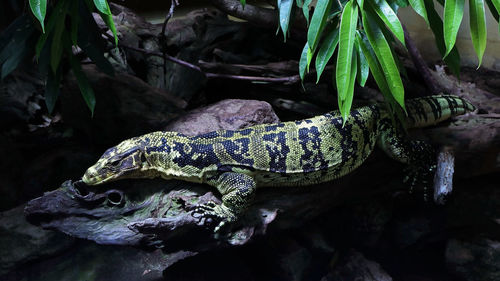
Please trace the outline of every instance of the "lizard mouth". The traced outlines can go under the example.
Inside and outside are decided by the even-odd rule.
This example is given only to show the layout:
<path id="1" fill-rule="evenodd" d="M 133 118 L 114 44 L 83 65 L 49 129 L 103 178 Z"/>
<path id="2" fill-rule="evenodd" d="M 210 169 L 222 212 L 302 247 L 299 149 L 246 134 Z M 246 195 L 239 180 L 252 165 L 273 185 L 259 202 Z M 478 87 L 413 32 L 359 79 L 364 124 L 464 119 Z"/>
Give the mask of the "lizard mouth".
<path id="1" fill-rule="evenodd" d="M 85 184 L 90 185 L 104 184 L 117 178 L 124 174 L 127 170 L 122 170 L 118 172 L 100 172 L 95 169 L 91 167 L 85 173 L 82 178 L 82 180 Z"/>
<path id="2" fill-rule="evenodd" d="M 146 164 L 140 165 L 142 166 L 131 165 L 127 167 L 120 167 L 119 169 L 101 168 L 92 167 L 88 168 L 84 175 L 83 174 L 82 180 L 85 184 L 90 185 L 98 185 L 113 181 L 119 179 L 123 179 L 132 177 L 135 172 L 139 170 L 143 170 L 150 166 Z M 136 177 L 141 177 L 141 175 L 136 175 Z"/>

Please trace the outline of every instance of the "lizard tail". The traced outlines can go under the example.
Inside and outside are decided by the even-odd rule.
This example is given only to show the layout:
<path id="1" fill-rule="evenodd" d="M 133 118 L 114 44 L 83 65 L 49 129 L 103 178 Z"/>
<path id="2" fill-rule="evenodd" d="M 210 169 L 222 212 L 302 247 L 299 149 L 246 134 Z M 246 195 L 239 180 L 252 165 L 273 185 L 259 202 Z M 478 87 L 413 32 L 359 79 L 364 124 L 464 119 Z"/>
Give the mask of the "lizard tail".
<path id="1" fill-rule="evenodd" d="M 475 110 L 475 106 L 466 100 L 460 97 L 451 95 L 435 95 L 409 100 L 406 102 L 406 106 L 408 114 L 408 127 L 411 128 L 430 126 L 455 116 L 461 115 Z"/>

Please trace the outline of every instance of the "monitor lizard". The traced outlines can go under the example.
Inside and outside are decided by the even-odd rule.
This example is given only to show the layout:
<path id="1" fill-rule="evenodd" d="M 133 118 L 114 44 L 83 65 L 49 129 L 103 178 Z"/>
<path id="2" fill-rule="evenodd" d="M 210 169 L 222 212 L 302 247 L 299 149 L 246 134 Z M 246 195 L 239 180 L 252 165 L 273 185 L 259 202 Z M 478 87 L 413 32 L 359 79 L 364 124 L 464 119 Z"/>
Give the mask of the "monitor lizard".
<path id="1" fill-rule="evenodd" d="M 225 224 L 235 221 L 248 205 L 258 188 L 273 186 L 302 186 L 315 184 L 339 178 L 359 167 L 369 156 L 376 144 L 392 158 L 408 165 L 410 169 L 417 174 L 431 174 L 435 166 L 435 154 L 432 146 L 423 141 L 409 139 L 403 130 L 396 129 L 384 104 L 374 104 L 351 110 L 345 124 L 338 110 L 308 119 L 274 124 L 262 124 L 238 130 L 220 130 L 196 136 L 186 136 L 177 132 L 159 131 L 128 139 L 107 150 L 96 163 L 87 170 L 81 180 L 88 185 L 97 185 L 124 178 L 151 178 L 178 179 L 191 182 L 204 183 L 216 187 L 222 196 L 222 204 L 211 202 L 198 206 L 193 213 L 203 218 L 218 218 L 217 232 Z M 472 111 L 476 108 L 467 101 L 457 96 L 439 95 L 413 99 L 406 102 L 406 127 L 411 128 L 429 126 L 458 115 Z"/>

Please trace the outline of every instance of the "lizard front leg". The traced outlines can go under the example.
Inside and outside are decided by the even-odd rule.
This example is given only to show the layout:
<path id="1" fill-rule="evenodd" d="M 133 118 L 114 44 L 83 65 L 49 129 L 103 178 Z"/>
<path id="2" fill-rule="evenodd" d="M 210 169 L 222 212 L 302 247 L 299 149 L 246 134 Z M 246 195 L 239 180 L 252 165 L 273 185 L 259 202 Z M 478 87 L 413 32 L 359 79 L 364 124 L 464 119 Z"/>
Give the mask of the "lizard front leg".
<path id="1" fill-rule="evenodd" d="M 211 185 L 215 186 L 222 196 L 222 204 L 217 204 L 214 202 L 210 202 L 206 204 L 202 204 L 197 207 L 193 213 L 200 213 L 202 218 L 215 218 L 220 220 L 219 224 L 215 227 L 214 232 L 218 232 L 221 227 L 238 219 L 238 216 L 244 211 L 255 194 L 256 184 L 252 177 L 244 174 L 233 172 L 226 172 L 221 174 L 214 179 L 207 182 Z"/>
<path id="2" fill-rule="evenodd" d="M 407 172 L 407 178 L 409 178 L 410 186 L 411 191 L 416 183 L 424 184 L 424 199 L 426 200 L 427 193 L 425 194 L 427 186 L 432 179 L 436 166 L 436 153 L 433 147 L 425 141 L 415 140 L 410 139 L 399 130 L 394 127 L 389 119 L 385 120 L 382 120 L 379 126 L 380 133 L 378 141 L 378 146 L 387 154 L 392 158 L 408 165 Z"/>

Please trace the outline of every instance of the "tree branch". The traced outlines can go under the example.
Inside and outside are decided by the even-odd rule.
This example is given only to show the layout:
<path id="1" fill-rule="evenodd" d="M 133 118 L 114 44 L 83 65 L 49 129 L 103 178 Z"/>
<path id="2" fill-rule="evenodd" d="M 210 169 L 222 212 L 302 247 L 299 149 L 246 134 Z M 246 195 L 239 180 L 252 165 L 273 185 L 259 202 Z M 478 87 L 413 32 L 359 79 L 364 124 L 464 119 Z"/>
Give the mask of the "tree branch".
<path id="1" fill-rule="evenodd" d="M 426 64 L 414 42 L 411 38 L 405 26 L 403 24 L 405 42 L 411 59 L 418 72 L 419 72 L 425 83 L 426 87 L 430 90 L 432 94 L 438 94 L 444 92 L 441 86 L 437 83 Z"/>
<path id="2" fill-rule="evenodd" d="M 224 74 L 205 72 L 198 66 L 180 59 L 174 57 L 164 53 L 157 52 L 135 47 L 129 46 L 119 43 L 118 46 L 124 48 L 135 51 L 140 52 L 146 55 L 162 57 L 162 58 L 191 69 L 201 73 L 208 79 L 216 79 L 214 78 L 226 79 L 261 82 L 276 83 L 292 84 L 296 83 L 300 81 L 300 77 L 299 74 L 285 77 L 270 77 L 248 76 L 236 75 Z"/>
<path id="3" fill-rule="evenodd" d="M 276 10 L 259 7 L 248 4 L 248 3 L 243 7 L 239 1 L 231 0 L 211 0 L 211 3 L 220 10 L 234 17 L 245 20 L 256 25 L 268 28 L 275 28 L 279 26 L 279 16 Z M 295 38 L 305 38 L 306 36 L 305 32 L 307 27 L 306 21 L 302 14 L 303 13 L 296 13 L 291 20 L 291 24 L 294 28 L 290 30 L 290 35 Z"/>
<path id="4" fill-rule="evenodd" d="M 178 0 L 171 0 L 171 5 L 168 14 L 167 14 L 162 26 L 161 36 L 165 36 L 166 28 L 168 22 L 172 17 L 175 9 L 179 4 Z"/>

